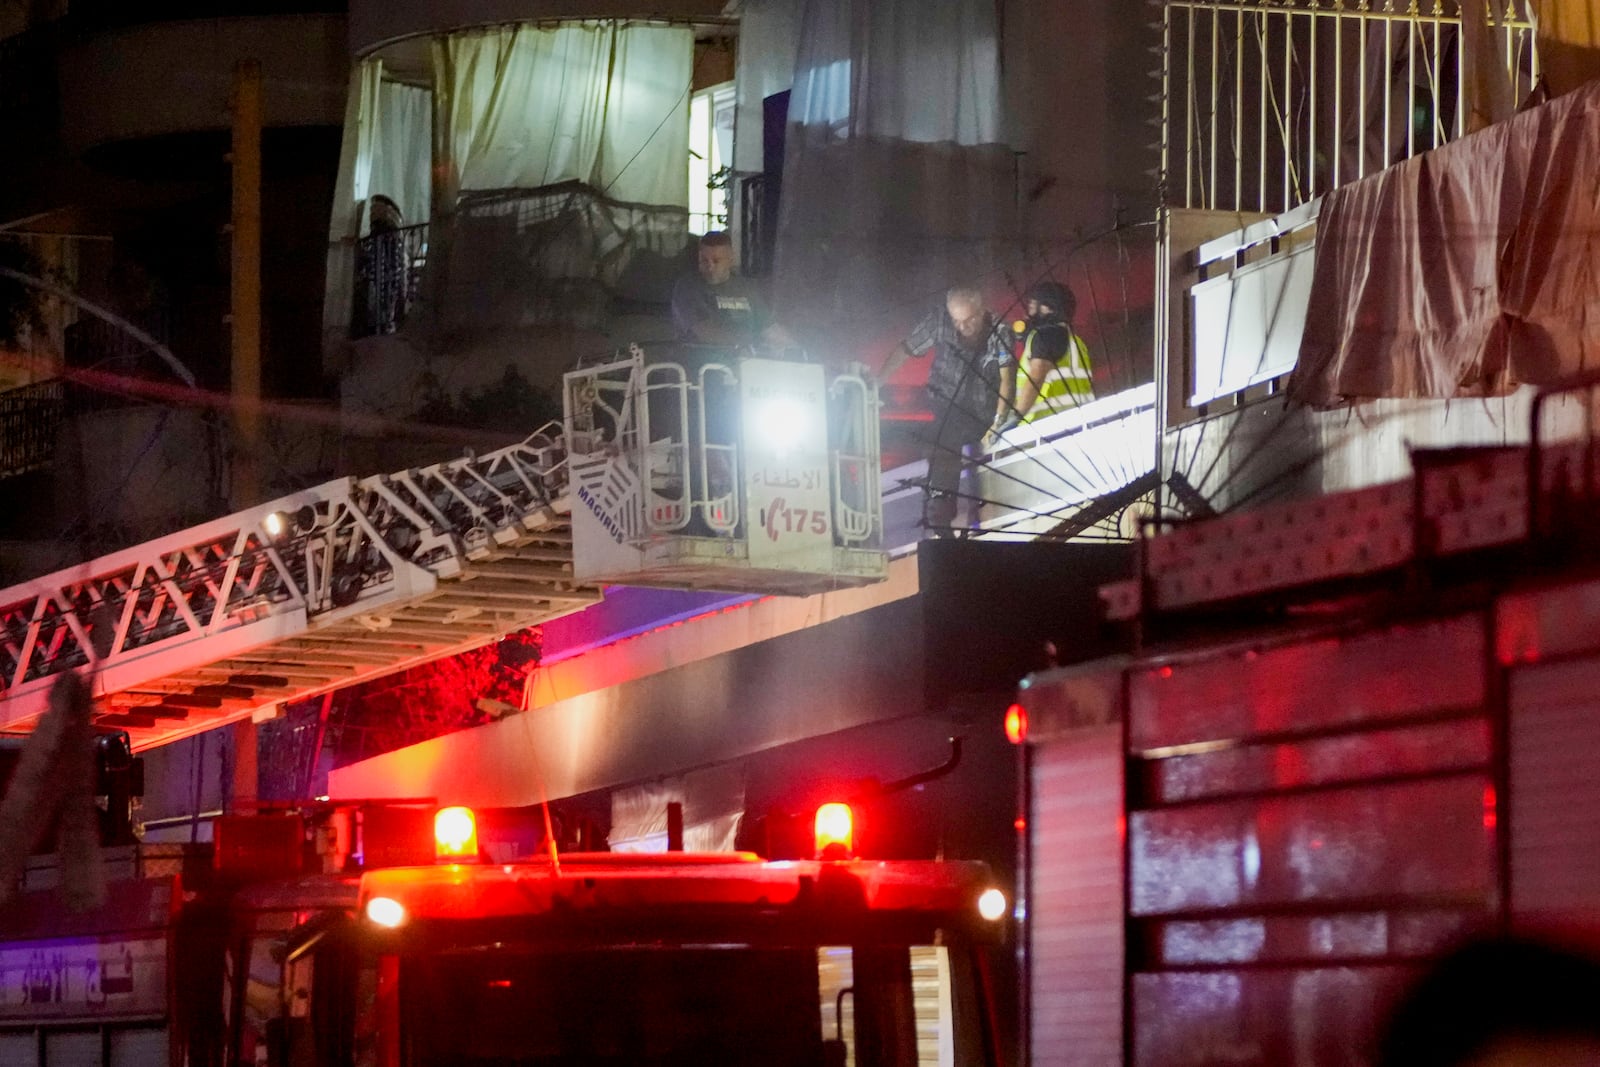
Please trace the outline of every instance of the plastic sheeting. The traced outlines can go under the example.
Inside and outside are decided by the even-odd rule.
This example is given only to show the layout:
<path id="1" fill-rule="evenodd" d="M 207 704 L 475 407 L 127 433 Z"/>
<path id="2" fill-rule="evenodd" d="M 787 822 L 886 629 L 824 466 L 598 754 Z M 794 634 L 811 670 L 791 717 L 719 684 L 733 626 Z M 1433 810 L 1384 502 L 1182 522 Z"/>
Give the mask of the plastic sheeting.
<path id="1" fill-rule="evenodd" d="M 1600 77 L 1600 16 L 1593 0 L 1532 0 L 1537 20 L 1540 63 L 1550 91 L 1557 94 L 1568 92 L 1595 78 Z"/>
<path id="2" fill-rule="evenodd" d="M 1593 364 L 1600 354 L 1600 86 L 1593 83 L 1556 101 L 1326 195 L 1319 223 L 1315 270 L 1298 365 L 1288 385 L 1291 398 L 1315 404 L 1379 397 L 1455 397 L 1505 394 L 1521 383 L 1543 384 Z"/>
<path id="3" fill-rule="evenodd" d="M 732 852 L 745 809 L 745 790 L 742 772 L 737 766 L 724 766 L 695 772 L 679 777 L 616 790 L 611 794 L 612 816 L 609 845 L 616 852 L 662 852 L 668 848 L 668 804 L 682 804 L 684 848 L 688 852 Z"/>

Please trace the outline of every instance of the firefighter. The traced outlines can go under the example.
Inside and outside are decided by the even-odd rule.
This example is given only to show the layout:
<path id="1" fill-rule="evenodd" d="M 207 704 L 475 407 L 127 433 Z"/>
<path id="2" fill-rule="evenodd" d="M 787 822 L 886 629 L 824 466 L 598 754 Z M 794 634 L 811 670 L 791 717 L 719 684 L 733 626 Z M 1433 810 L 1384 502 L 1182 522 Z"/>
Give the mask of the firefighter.
<path id="1" fill-rule="evenodd" d="M 972 452 L 1004 410 L 1003 394 L 1011 378 L 1007 331 L 986 305 L 982 293 L 970 285 L 959 285 L 948 290 L 942 307 L 930 311 L 887 358 L 878 377 L 887 381 L 907 359 L 934 354 L 926 385 L 935 415 L 924 442 L 928 449 L 928 478 L 925 484 L 923 523 L 933 537 L 955 536 L 962 470 L 971 471 Z M 970 521 L 977 522 L 977 500 L 968 501 Z"/>
<path id="2" fill-rule="evenodd" d="M 1022 423 L 1094 400 L 1092 373 L 1087 346 L 1071 327 L 1076 302 L 1071 290 L 1058 283 L 1047 281 L 1035 285 L 1026 296 L 1027 319 L 1012 326 L 1020 337 L 1014 390 L 1006 409 L 991 429 L 991 437 L 998 437 Z"/>

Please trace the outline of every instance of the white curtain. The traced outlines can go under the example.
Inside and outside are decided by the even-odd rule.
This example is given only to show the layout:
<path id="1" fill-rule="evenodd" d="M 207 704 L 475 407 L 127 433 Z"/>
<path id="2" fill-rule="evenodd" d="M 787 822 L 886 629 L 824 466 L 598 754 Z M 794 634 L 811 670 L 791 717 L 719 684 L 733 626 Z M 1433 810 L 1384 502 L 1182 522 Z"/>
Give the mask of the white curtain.
<path id="1" fill-rule="evenodd" d="M 351 68 L 340 161 L 330 219 L 324 314 L 324 356 L 330 363 L 339 361 L 348 338 L 353 301 L 356 243 L 370 225 L 369 200 L 380 193 L 394 199 L 407 225 L 428 221 L 430 204 L 432 93 L 385 79 L 382 59 L 371 59 Z"/>
<path id="2" fill-rule="evenodd" d="M 1011 250 L 1016 240 L 1014 157 L 1004 140 L 996 19 L 992 0 L 804 0 L 789 116 L 777 256 L 779 312 L 803 331 L 816 324 L 812 344 L 843 345 L 863 328 L 892 331 L 908 323 L 946 288 L 962 281 L 981 281 Z"/>
<path id="3" fill-rule="evenodd" d="M 735 83 L 736 102 L 734 168 L 739 172 L 754 173 L 764 170 L 763 150 L 764 102 L 768 96 L 791 89 L 794 79 L 802 6 L 798 0 L 747 0 L 740 11 Z"/>
<path id="4" fill-rule="evenodd" d="M 431 203 L 431 155 L 433 94 L 429 90 L 384 79 L 378 85 L 377 134 L 372 149 L 368 196 L 388 195 L 400 209 L 404 226 L 429 222 Z M 370 227 L 370 213 L 363 223 L 363 232 Z"/>
<path id="5" fill-rule="evenodd" d="M 615 293 L 636 296 L 634 278 L 661 274 L 687 243 L 689 97 L 693 62 L 693 30 L 686 26 L 589 20 L 550 26 L 527 25 L 456 34 L 434 41 L 436 201 L 442 214 L 432 231 L 425 287 L 443 333 L 544 323 L 596 326 L 604 321 Z"/>
<path id="6" fill-rule="evenodd" d="M 454 191 L 545 187 L 567 181 L 583 182 L 614 201 L 687 208 L 686 156 L 693 35 L 689 26 L 633 25 L 607 21 L 509 27 L 453 35 L 435 42 L 440 178 Z"/>

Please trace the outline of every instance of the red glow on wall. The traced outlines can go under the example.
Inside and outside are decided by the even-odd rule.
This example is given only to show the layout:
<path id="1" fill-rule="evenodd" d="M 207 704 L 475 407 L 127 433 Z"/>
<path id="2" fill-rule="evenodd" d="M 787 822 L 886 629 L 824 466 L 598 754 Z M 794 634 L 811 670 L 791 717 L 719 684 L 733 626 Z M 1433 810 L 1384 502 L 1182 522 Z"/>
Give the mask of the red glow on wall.
<path id="1" fill-rule="evenodd" d="M 1488 785 L 1484 787 L 1483 800 L 1483 825 L 1486 830 L 1494 830 L 1497 826 L 1498 819 L 1497 814 L 1497 795 L 1494 785 Z"/>

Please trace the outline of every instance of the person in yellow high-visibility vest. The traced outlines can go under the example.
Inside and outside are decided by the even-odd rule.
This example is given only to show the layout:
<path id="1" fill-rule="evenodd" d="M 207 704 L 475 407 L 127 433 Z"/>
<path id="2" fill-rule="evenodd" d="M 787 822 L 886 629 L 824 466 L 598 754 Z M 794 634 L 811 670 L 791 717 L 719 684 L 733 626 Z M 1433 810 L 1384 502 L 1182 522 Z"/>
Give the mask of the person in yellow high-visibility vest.
<path id="1" fill-rule="evenodd" d="M 1021 424 L 1094 400 L 1092 369 L 1087 346 L 1070 326 L 1076 303 L 1071 290 L 1060 284 L 1048 281 L 1035 285 L 1026 296 L 1027 320 L 1016 323 L 1013 328 L 1020 337 L 1016 376 L 1009 401 L 1008 408 L 992 429 L 996 437 Z"/>

